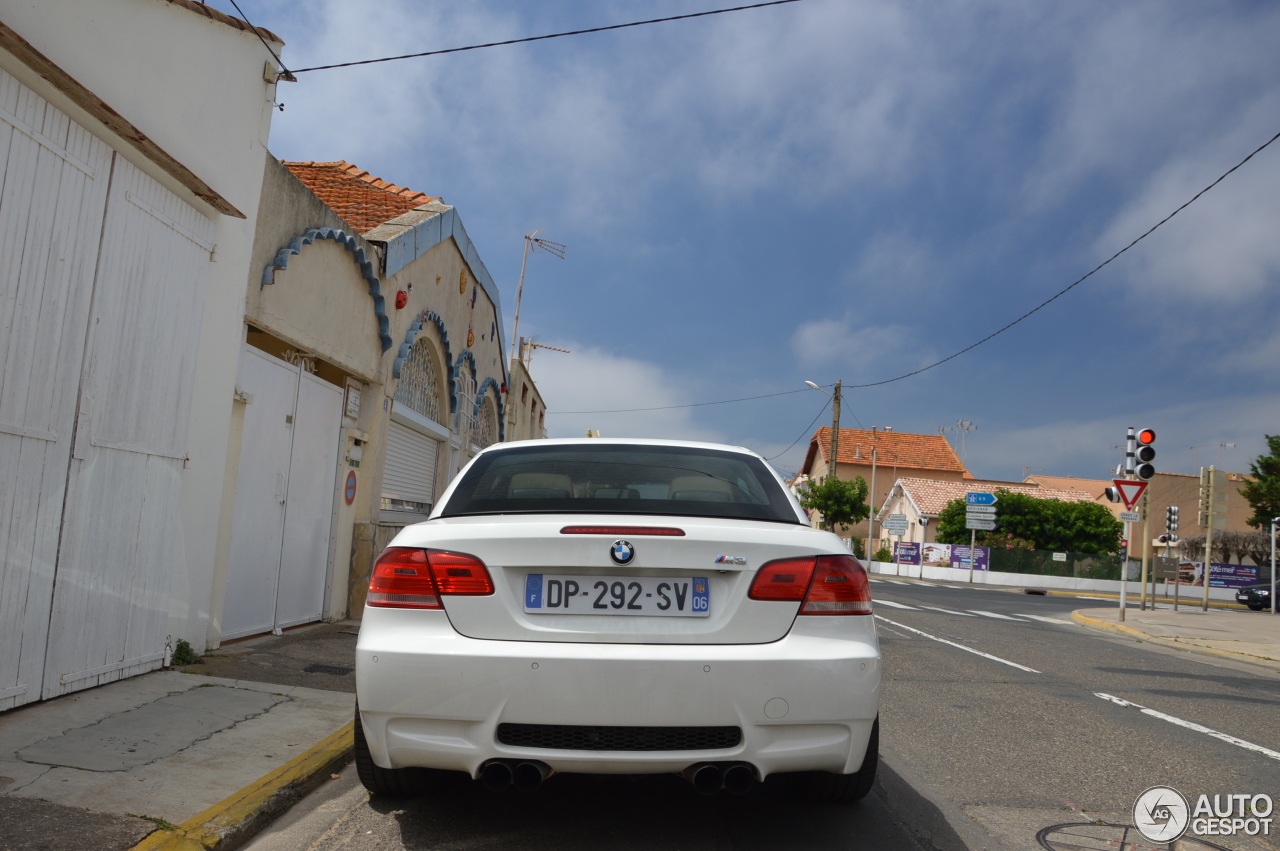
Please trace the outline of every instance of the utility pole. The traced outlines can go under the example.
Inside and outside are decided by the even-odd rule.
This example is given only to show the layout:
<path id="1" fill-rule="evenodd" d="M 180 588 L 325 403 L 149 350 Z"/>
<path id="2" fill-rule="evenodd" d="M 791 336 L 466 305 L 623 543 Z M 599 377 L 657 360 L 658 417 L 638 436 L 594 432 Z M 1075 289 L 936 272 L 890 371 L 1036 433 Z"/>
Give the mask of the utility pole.
<path id="1" fill-rule="evenodd" d="M 830 451 L 830 462 L 828 470 L 828 477 L 837 477 L 839 433 L 840 424 L 842 380 L 835 383 L 833 398 L 833 416 L 832 435 Z"/>
<path id="2" fill-rule="evenodd" d="M 1140 600 L 1140 610 L 1145 611 L 1147 603 L 1147 590 L 1148 570 L 1151 557 L 1151 538 L 1149 525 L 1149 513 L 1150 489 L 1143 491 L 1141 506 L 1143 537 L 1143 550 L 1141 568 L 1141 578 L 1142 588 Z M 1151 597 L 1152 609 L 1155 609 L 1155 596 L 1153 587 Z"/>
<path id="3" fill-rule="evenodd" d="M 874 537 L 875 515 L 875 489 L 877 454 L 877 447 L 872 446 L 871 452 L 872 460 L 872 471 L 871 488 L 868 495 L 869 505 L 869 526 L 868 545 L 866 554 L 869 560 L 875 551 L 873 548 Z"/>

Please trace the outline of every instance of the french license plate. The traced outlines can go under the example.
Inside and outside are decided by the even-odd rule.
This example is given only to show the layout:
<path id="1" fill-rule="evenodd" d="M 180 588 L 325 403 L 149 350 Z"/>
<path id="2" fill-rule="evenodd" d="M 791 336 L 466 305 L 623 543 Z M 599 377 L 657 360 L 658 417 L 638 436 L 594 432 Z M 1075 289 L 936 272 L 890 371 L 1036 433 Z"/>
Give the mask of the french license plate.
<path id="1" fill-rule="evenodd" d="M 706 577 L 664 577 L 557 575 L 529 574 L 526 579 L 523 610 L 527 613 L 554 614 L 647 616 L 657 617 L 705 617 L 709 615 L 709 584 Z"/>

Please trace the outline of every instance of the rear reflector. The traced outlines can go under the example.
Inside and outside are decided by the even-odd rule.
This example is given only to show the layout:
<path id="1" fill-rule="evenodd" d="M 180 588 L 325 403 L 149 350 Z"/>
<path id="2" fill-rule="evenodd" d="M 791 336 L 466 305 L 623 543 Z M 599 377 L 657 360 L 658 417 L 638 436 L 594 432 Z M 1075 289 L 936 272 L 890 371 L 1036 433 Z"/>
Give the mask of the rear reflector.
<path id="1" fill-rule="evenodd" d="M 784 559 L 767 563 L 759 569 L 749 592 L 749 597 L 755 600 L 800 602 L 804 598 L 813 576 L 816 560 L 813 556 L 800 558 Z"/>
<path id="2" fill-rule="evenodd" d="M 492 581 L 483 562 L 472 556 L 449 552 L 400 547 L 388 547 L 375 564 L 366 603 L 370 606 L 379 607 L 438 609 L 443 608 L 440 595 L 486 595 L 494 593 Z"/>
<path id="3" fill-rule="evenodd" d="M 872 613 L 871 598 L 868 579 L 862 565 L 852 557 L 845 555 L 818 556 L 813 581 L 800 611 L 801 615 L 863 615 Z"/>
<path id="4" fill-rule="evenodd" d="M 683 529 L 668 527 L 629 526 L 567 526 L 560 530 L 560 534 L 592 535 L 660 536 L 685 536 Z"/>

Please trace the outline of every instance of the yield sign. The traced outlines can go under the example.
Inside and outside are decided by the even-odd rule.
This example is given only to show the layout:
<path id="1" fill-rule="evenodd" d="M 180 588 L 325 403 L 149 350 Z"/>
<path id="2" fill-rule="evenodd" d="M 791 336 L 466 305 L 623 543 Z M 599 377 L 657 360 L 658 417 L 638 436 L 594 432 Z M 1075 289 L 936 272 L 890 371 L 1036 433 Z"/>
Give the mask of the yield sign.
<path id="1" fill-rule="evenodd" d="M 1146 481 L 1136 481 L 1121 479 L 1113 479 L 1113 483 L 1123 502 L 1127 509 L 1132 510 L 1144 492 L 1148 485 Z"/>

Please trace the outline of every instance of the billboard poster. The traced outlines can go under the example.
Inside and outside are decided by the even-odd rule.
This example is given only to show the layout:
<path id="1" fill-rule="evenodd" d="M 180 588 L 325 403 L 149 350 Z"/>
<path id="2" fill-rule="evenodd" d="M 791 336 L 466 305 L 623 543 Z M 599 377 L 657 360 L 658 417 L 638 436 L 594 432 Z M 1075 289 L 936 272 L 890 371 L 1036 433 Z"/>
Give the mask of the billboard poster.
<path id="1" fill-rule="evenodd" d="M 950 568 L 969 569 L 970 546 L 966 545 L 951 545 Z M 988 570 L 990 551 L 989 547 L 974 547 L 975 554 L 973 570 Z"/>
<path id="2" fill-rule="evenodd" d="M 924 543 L 921 551 L 922 562 L 925 566 L 942 567 L 951 567 L 951 545 L 938 543 Z"/>
<path id="3" fill-rule="evenodd" d="M 1210 587 L 1229 588 L 1239 588 L 1260 583 L 1260 567 L 1249 565 L 1212 563 L 1210 575 Z M 1203 587 L 1203 562 L 1184 562 L 1180 564 L 1181 584 L 1199 587 Z M 1194 569 L 1194 578 L 1187 576 Z"/>
<path id="4" fill-rule="evenodd" d="M 921 561 L 921 547 L 920 543 L 914 542 L 900 542 L 894 541 L 894 556 L 896 562 L 905 565 L 920 565 Z"/>

